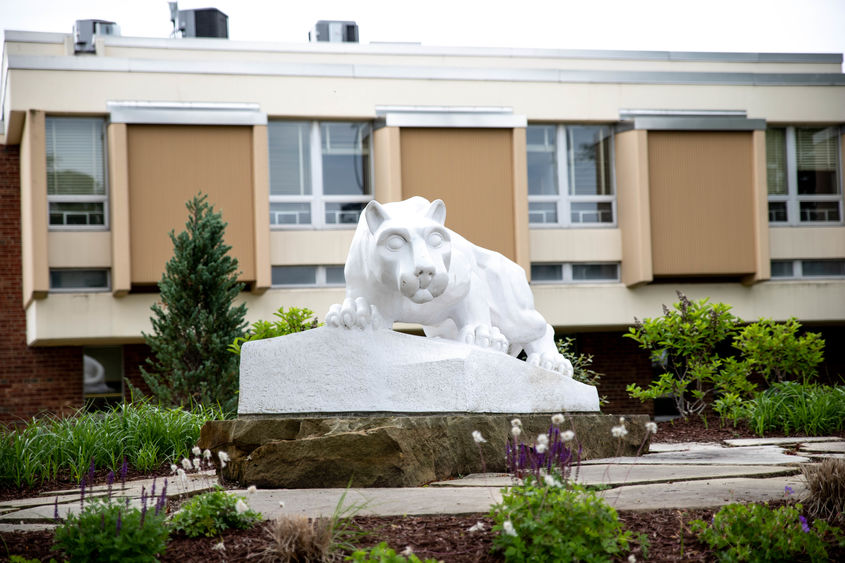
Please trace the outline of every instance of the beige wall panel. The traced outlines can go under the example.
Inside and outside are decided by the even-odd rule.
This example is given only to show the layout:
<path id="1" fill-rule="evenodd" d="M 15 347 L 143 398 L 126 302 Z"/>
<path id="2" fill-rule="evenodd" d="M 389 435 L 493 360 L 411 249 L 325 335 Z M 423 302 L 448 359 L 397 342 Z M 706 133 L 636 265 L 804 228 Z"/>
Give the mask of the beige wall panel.
<path id="1" fill-rule="evenodd" d="M 32 110 L 27 113 L 20 149 L 21 213 L 21 235 L 23 304 L 26 308 L 32 300 L 45 297 L 49 289 L 48 252 L 48 221 L 45 123 L 45 112 Z"/>
<path id="2" fill-rule="evenodd" d="M 271 286 L 269 201 L 270 182 L 269 177 L 269 150 L 267 126 L 253 126 L 252 145 L 253 160 L 252 164 L 253 184 L 252 196 L 253 212 L 253 228 L 255 279 L 252 290 L 259 293 L 263 292 Z"/>
<path id="3" fill-rule="evenodd" d="M 743 283 L 754 283 L 767 280 L 771 277 L 771 269 L 769 235 L 768 210 L 767 179 L 765 131 L 759 130 L 752 133 L 752 182 L 753 186 L 752 205 L 752 213 L 753 217 L 752 224 L 754 231 L 754 248 L 755 270 L 754 274 L 745 279 Z"/>
<path id="4" fill-rule="evenodd" d="M 112 268 L 112 240 L 111 233 L 107 231 L 52 231 L 48 233 L 49 263 L 49 268 Z M 115 285 L 114 270 L 112 270 L 111 279 L 113 288 Z"/>
<path id="5" fill-rule="evenodd" d="M 240 280 L 250 282 L 255 280 L 254 218 L 252 191 L 253 182 L 252 127 L 132 125 L 128 127 L 130 235 L 132 283 L 147 284 L 159 282 L 166 262 L 172 255 L 172 244 L 167 234 L 174 228 L 177 234 L 185 229 L 187 213 L 184 203 L 200 192 L 208 194 L 208 201 L 227 223 L 224 241 L 232 247 L 232 254 L 239 260 Z"/>
<path id="6" fill-rule="evenodd" d="M 270 265 L 336 265 L 345 264 L 348 253 L 354 235 L 355 229 L 328 229 L 324 230 L 274 230 L 270 232 Z"/>
<path id="7" fill-rule="evenodd" d="M 648 150 L 648 132 L 634 130 L 618 134 L 614 139 L 618 222 L 622 235 L 622 249 L 621 280 L 627 286 L 631 287 L 652 281 L 651 225 L 649 195 Z"/>
<path id="8" fill-rule="evenodd" d="M 381 203 L 400 201 L 402 196 L 401 171 L 400 129 L 396 127 L 383 127 L 376 130 L 374 134 L 374 198 Z"/>
<path id="9" fill-rule="evenodd" d="M 108 153 L 109 194 L 112 264 L 111 279 L 112 291 L 116 296 L 122 296 L 128 293 L 131 287 L 131 257 L 130 234 L 129 189 L 128 154 L 127 125 L 123 124 L 109 124 L 107 133 Z"/>
<path id="10" fill-rule="evenodd" d="M 535 228 L 530 230 L 530 262 L 534 263 L 541 262 L 549 263 L 564 262 L 620 262 L 623 258 L 621 229 L 543 229 Z"/>
<path id="11" fill-rule="evenodd" d="M 649 192 L 653 272 L 654 276 L 748 275 L 756 272 L 753 159 L 751 133 L 698 132 L 648 132 Z"/>
<path id="12" fill-rule="evenodd" d="M 528 204 L 526 128 L 514 128 L 513 133 L 512 151 L 513 169 L 513 208 L 514 224 L 515 256 L 514 261 L 522 267 L 530 281 L 531 246 Z"/>
<path id="13" fill-rule="evenodd" d="M 845 258 L 845 227 L 770 227 L 769 232 L 770 255 L 772 260 L 781 259 L 816 259 Z"/>
<path id="14" fill-rule="evenodd" d="M 446 225 L 475 244 L 497 251 L 513 260 L 515 256 L 515 224 L 513 194 L 512 129 L 472 129 L 406 128 L 401 131 L 402 199 L 420 195 L 430 200 L 441 199 L 446 203 L 447 211 Z"/>

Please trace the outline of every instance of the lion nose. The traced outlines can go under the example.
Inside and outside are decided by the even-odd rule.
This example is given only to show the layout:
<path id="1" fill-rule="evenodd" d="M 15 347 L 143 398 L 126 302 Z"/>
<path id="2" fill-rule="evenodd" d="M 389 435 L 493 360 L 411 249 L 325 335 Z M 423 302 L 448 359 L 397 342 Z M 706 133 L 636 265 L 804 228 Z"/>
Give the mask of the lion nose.
<path id="1" fill-rule="evenodd" d="M 415 274 L 419 281 L 419 285 L 422 289 L 427 288 L 435 274 L 435 269 L 433 265 L 419 265 L 415 270 Z"/>

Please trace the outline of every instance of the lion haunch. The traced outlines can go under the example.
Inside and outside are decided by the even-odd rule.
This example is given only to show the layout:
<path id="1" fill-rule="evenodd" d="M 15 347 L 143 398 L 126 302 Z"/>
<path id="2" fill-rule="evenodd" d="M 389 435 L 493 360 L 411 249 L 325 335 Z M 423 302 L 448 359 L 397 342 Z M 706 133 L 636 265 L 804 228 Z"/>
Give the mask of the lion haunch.
<path id="1" fill-rule="evenodd" d="M 555 345 L 553 329 L 534 308 L 533 296 L 522 268 L 500 254 L 477 246 L 445 227 L 446 209 L 442 200 L 429 201 L 419 196 L 404 201 L 382 205 L 375 201 L 369 203 L 361 216 L 350 249 L 345 267 L 346 297 L 343 304 L 333 305 L 326 316 L 326 324 L 333 327 L 391 329 L 395 321 L 421 324 L 427 336 L 451 339 L 516 355 L 525 349 L 527 362 L 571 376 L 573 367 L 558 351 Z"/>

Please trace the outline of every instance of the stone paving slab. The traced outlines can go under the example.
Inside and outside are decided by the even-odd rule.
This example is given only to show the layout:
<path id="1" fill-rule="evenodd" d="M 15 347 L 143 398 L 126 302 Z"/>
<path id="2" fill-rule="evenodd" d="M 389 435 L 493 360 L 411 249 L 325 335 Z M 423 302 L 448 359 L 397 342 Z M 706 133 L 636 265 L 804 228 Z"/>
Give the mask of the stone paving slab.
<path id="1" fill-rule="evenodd" d="M 723 441 L 730 446 L 752 446 L 775 445 L 792 445 L 798 443 L 827 442 L 842 441 L 842 439 L 834 436 L 830 437 L 783 437 L 727 439 Z"/>
<path id="2" fill-rule="evenodd" d="M 56 509 L 55 504 L 51 504 L 32 506 L 19 510 L 5 514 L 0 515 L 0 523 L 13 524 L 18 522 L 31 523 L 43 523 L 48 524 L 53 523 Z M 78 514 L 81 510 L 79 501 L 71 503 L 59 504 L 58 509 L 59 519 L 65 519 L 68 513 Z M 140 499 L 135 498 L 130 499 L 129 506 L 138 508 L 142 507 Z"/>
<path id="3" fill-rule="evenodd" d="M 694 464 L 717 465 L 793 465 L 810 461 L 807 457 L 786 454 L 780 447 L 770 445 L 751 447 L 735 447 L 727 448 L 717 446 L 686 451 L 675 451 L 651 453 L 638 457 L 623 457 L 588 460 L 581 463 L 584 465 L 607 464 Z"/>
<path id="4" fill-rule="evenodd" d="M 826 442 L 812 443 L 807 445 L 803 445 L 798 449 L 803 453 L 808 452 L 817 453 L 845 453 L 845 441 L 837 441 L 835 442 Z"/>
<path id="5" fill-rule="evenodd" d="M 647 453 L 698 450 L 696 449 L 721 447 L 713 442 L 687 442 L 669 443 L 653 442 L 649 444 L 649 449 Z"/>

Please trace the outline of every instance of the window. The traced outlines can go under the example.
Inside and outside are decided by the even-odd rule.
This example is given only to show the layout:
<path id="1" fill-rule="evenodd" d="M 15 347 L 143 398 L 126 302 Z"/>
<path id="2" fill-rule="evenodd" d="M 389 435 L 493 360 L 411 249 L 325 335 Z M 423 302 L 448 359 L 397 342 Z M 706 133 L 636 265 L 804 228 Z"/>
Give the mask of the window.
<path id="1" fill-rule="evenodd" d="M 83 352 L 83 394 L 87 408 L 92 409 L 102 409 L 121 402 L 123 397 L 123 356 L 121 347 L 84 347 Z"/>
<path id="2" fill-rule="evenodd" d="M 279 287 L 316 286 L 320 287 L 331 286 L 345 286 L 344 266 L 272 266 L 272 286 Z"/>
<path id="3" fill-rule="evenodd" d="M 578 226 L 609 226 L 615 223 L 615 202 L 612 171 L 612 136 L 610 126 L 530 125 L 527 129 L 527 153 L 529 218 L 531 225 Z"/>
<path id="4" fill-rule="evenodd" d="M 772 279 L 796 279 L 801 278 L 805 279 L 812 278 L 820 279 L 831 278 L 845 278 L 845 259 L 814 259 L 810 260 L 771 260 L 771 275 Z"/>
<path id="5" fill-rule="evenodd" d="M 619 282 L 619 263 L 531 263 L 531 277 L 532 283 L 582 283 Z"/>
<path id="6" fill-rule="evenodd" d="M 49 214 L 49 225 L 53 228 L 82 229 L 102 229 L 107 227 L 107 194 L 105 177 L 104 146 L 105 127 L 103 118 L 71 118 L 47 117 L 46 122 L 47 187 Z"/>
<path id="7" fill-rule="evenodd" d="M 312 226 L 317 227 L 354 226 L 367 203 L 372 199 L 371 148 L 371 125 L 365 122 L 317 122 L 271 121 L 268 125 L 270 172 L 270 225 L 278 227 Z"/>
<path id="8" fill-rule="evenodd" d="M 842 194 L 840 170 L 839 131 L 837 127 L 817 128 L 787 127 L 777 127 L 766 130 L 768 207 L 770 223 L 789 225 L 842 223 Z"/>
<path id="9" fill-rule="evenodd" d="M 50 275 L 50 290 L 57 292 L 82 292 L 105 291 L 109 290 L 110 286 L 108 269 L 51 269 L 49 273 Z"/>

